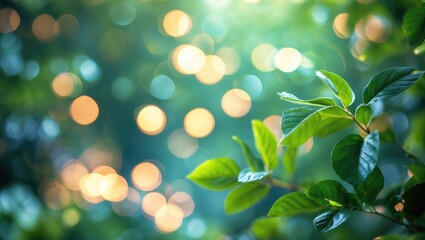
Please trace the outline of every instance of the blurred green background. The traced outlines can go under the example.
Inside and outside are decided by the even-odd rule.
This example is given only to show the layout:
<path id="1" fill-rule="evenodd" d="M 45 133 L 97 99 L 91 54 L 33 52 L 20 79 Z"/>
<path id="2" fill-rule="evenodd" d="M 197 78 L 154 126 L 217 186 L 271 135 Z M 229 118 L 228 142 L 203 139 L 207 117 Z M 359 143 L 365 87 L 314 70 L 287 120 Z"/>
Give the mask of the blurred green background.
<path id="1" fill-rule="evenodd" d="M 292 92 L 303 99 L 331 95 L 314 76 L 316 70 L 323 69 L 337 73 L 347 79 L 360 100 L 362 88 L 373 74 L 391 66 L 415 66 L 423 69 L 425 65 L 421 50 L 409 48 L 401 24 L 405 9 L 421 4 L 421 0 L 318 0 L 314 1 L 302 0 L 73 0 L 1 0 L 0 5 L 0 239 L 256 239 L 249 228 L 255 219 L 265 215 L 273 202 L 286 191 L 278 189 L 250 210 L 234 215 L 225 215 L 223 204 L 226 192 L 212 192 L 202 189 L 185 179 L 186 175 L 202 162 L 210 158 L 228 156 L 243 164 L 242 154 L 231 136 L 236 134 L 252 146 L 251 119 L 261 119 L 280 139 L 280 114 L 291 105 L 282 103 L 276 93 L 280 91 Z M 313 229 L 310 216 L 276 220 L 273 234 L 277 238 L 302 239 L 365 239 L 398 230 L 387 221 L 355 213 L 353 218 L 340 229 L 323 235 Z M 423 137 L 413 134 L 423 128 L 424 83 L 420 83 L 409 93 L 373 106 L 376 113 L 387 111 L 378 124 L 382 129 L 393 125 L 398 139 L 423 150 Z M 300 182 L 310 182 L 328 178 L 338 179 L 331 169 L 329 157 L 333 144 L 340 136 L 336 134 L 324 139 L 311 139 L 303 147 L 295 179 Z M 391 147 L 385 148 L 381 168 L 386 177 L 386 187 L 402 180 L 408 174 L 395 168 L 406 163 L 398 160 L 404 153 Z"/>

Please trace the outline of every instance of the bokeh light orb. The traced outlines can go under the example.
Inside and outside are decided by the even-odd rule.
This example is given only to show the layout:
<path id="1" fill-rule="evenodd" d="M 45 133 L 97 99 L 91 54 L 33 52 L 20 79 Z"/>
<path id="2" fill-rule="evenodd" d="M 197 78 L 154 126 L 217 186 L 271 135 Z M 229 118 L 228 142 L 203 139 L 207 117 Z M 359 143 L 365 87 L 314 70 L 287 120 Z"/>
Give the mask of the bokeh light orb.
<path id="1" fill-rule="evenodd" d="M 140 207 L 141 202 L 141 198 L 139 192 L 135 189 L 130 187 L 129 186 L 127 195 L 125 199 L 119 202 L 113 202 L 112 204 L 112 208 L 115 213 L 121 216 L 128 217 L 136 214 Z"/>
<path id="2" fill-rule="evenodd" d="M 97 104 L 94 99 L 88 96 L 83 95 L 79 97 L 73 101 L 70 107 L 70 114 L 73 120 L 77 123 L 81 125 L 88 125 L 94 122 L 97 118 L 99 114 L 99 108 Z"/>
<path id="3" fill-rule="evenodd" d="M 117 174 L 109 174 L 107 175 L 102 177 L 102 178 L 99 185 L 99 191 L 101 195 L 105 200 L 113 202 L 118 202 L 124 200 L 127 196 L 128 190 L 128 186 L 127 182 L 124 177 L 121 176 Z"/>
<path id="4" fill-rule="evenodd" d="M 39 41 L 44 42 L 49 42 L 55 39 L 58 35 L 60 31 L 59 25 L 57 21 L 50 15 L 48 14 L 41 14 L 34 19 L 32 25 L 32 29 L 33 33 Z"/>
<path id="5" fill-rule="evenodd" d="M 89 197 L 100 197 L 101 195 L 100 190 L 99 192 L 100 186 L 100 184 L 103 178 L 102 174 L 96 173 L 90 173 L 81 178 L 79 182 L 79 187 L 82 193 Z"/>
<path id="6" fill-rule="evenodd" d="M 131 173 L 131 178 L 134 185 L 137 188 L 144 191 L 151 191 L 155 189 L 161 184 L 162 180 L 162 175 L 158 167 L 154 164 L 150 162 L 144 162 L 140 163 L 134 167 Z"/>
<path id="7" fill-rule="evenodd" d="M 151 82 L 149 87 L 149 91 L 151 95 L 161 100 L 166 100 L 172 97 L 175 91 L 175 85 L 173 81 L 169 76 L 163 75 L 158 75 L 153 78 Z"/>
<path id="8" fill-rule="evenodd" d="M 195 204 L 190 194 L 189 194 L 185 192 L 176 192 L 172 194 L 168 200 L 168 202 L 175 205 L 180 207 L 180 208 L 183 212 L 183 216 L 186 217 L 187 217 L 192 214 L 195 208 Z"/>
<path id="9" fill-rule="evenodd" d="M 166 123 L 166 116 L 164 111 L 160 108 L 154 105 L 149 105 L 142 108 L 137 115 L 136 119 L 137 125 L 142 132 L 148 135 L 156 135 L 162 132 L 165 127 Z"/>
<path id="10" fill-rule="evenodd" d="M 180 158 L 187 158 L 191 156 L 197 151 L 199 144 L 197 139 L 187 134 L 184 130 L 185 129 L 177 129 L 172 132 L 169 137 L 167 142 L 168 148 L 173 155 Z"/>
<path id="11" fill-rule="evenodd" d="M 163 28 L 166 34 L 173 37 L 180 37 L 186 35 L 191 29 L 192 25 L 192 21 L 189 15 L 188 15 L 184 12 L 180 10 L 172 10 L 166 14 L 163 20 Z"/>
<path id="12" fill-rule="evenodd" d="M 123 2 L 124 1 L 120 2 L 117 2 L 110 7 L 109 11 L 109 15 L 111 19 L 114 23 L 118 25 L 123 26 L 130 24 L 136 17 L 136 10 L 134 6 L 129 3 Z"/>
<path id="13" fill-rule="evenodd" d="M 274 62 L 274 58 L 277 52 L 277 49 L 272 45 L 267 43 L 263 43 L 261 44 L 260 44 L 254 48 L 251 54 L 251 61 L 254 66 L 254 67 L 263 72 L 269 72 L 274 70 L 275 69 Z"/>
<path id="14" fill-rule="evenodd" d="M 48 207 L 55 210 L 62 209 L 69 205 L 71 201 L 71 196 L 68 190 L 61 183 L 57 182 L 50 182 L 44 187 L 44 191 L 43 196 L 45 202 Z"/>
<path id="15" fill-rule="evenodd" d="M 66 73 L 61 73 L 56 76 L 53 80 L 51 86 L 53 91 L 57 96 L 62 97 L 67 97 L 79 94 L 82 88 L 82 83 L 79 77 L 72 73 L 64 72 Z"/>
<path id="16" fill-rule="evenodd" d="M 78 191 L 80 190 L 79 183 L 81 179 L 82 178 L 88 174 L 88 170 L 87 169 L 83 164 L 78 161 L 71 161 L 62 169 L 61 174 L 62 181 L 67 188 L 71 190 Z"/>
<path id="17" fill-rule="evenodd" d="M 0 32 L 3 33 L 8 33 L 12 32 L 16 30 L 20 24 L 20 17 L 18 13 L 13 9 L 7 7 L 5 8 L 0 9 Z"/>
<path id="18" fill-rule="evenodd" d="M 148 215 L 153 217 L 160 208 L 167 204 L 167 201 L 164 195 L 158 192 L 149 192 L 143 197 L 142 204 L 142 208 L 144 212 Z"/>
<path id="19" fill-rule="evenodd" d="M 162 232 L 167 233 L 176 231 L 181 225 L 183 220 L 184 214 L 180 207 L 177 206 L 169 203 L 164 205 L 156 212 L 155 217 L 155 227 Z"/>
<path id="20" fill-rule="evenodd" d="M 348 25 L 349 14 L 347 13 L 342 13 L 338 15 L 337 15 L 334 20 L 333 23 L 333 28 L 335 33 L 339 38 L 346 39 L 350 37 L 350 32 L 349 32 L 347 27 Z"/>
<path id="21" fill-rule="evenodd" d="M 197 47 L 192 45 L 184 44 L 179 46 L 173 51 L 171 59 L 173 65 L 177 71 L 183 74 L 188 74 L 186 75 L 194 74 L 200 71 L 204 67 L 206 59 L 204 52 Z"/>
<path id="22" fill-rule="evenodd" d="M 302 56 L 300 52 L 296 49 L 292 48 L 282 48 L 276 53 L 274 61 L 277 68 L 283 72 L 289 73 L 295 71 L 300 65 L 302 60 Z"/>
<path id="23" fill-rule="evenodd" d="M 214 117 L 211 112 L 206 109 L 202 108 L 196 108 L 187 113 L 184 119 L 184 128 L 187 133 L 191 136 L 197 138 L 202 138 L 208 136 L 213 130 L 215 126 L 215 121 Z"/>
<path id="24" fill-rule="evenodd" d="M 235 118 L 239 118 L 244 116 L 250 111 L 251 107 L 251 98 L 248 93 L 240 89 L 231 89 L 223 95 L 221 102 L 221 106 L 224 112 L 229 116 Z"/>
<path id="25" fill-rule="evenodd" d="M 225 71 L 225 64 L 223 60 L 217 56 L 213 55 L 207 55 L 205 59 L 205 64 L 201 70 L 195 74 L 196 78 L 202 83 L 208 85 L 214 84 L 218 82 L 223 78 Z"/>
<path id="26" fill-rule="evenodd" d="M 225 47 L 224 48 L 220 48 L 216 53 L 215 55 L 222 59 L 225 64 L 225 70 L 224 74 L 226 75 L 230 75 L 234 74 L 239 70 L 241 62 L 240 58 L 238 54 L 233 48 Z"/>

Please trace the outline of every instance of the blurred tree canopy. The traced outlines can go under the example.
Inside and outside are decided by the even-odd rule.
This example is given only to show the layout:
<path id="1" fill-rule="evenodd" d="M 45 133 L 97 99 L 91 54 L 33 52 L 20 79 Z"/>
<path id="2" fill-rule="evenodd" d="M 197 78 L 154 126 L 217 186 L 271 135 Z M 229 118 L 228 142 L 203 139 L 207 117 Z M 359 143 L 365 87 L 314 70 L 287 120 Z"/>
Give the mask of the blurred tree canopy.
<path id="1" fill-rule="evenodd" d="M 206 159 L 226 155 L 242 162 L 240 151 L 232 136 L 237 135 L 252 145 L 251 119 L 261 119 L 277 138 L 281 138 L 280 121 L 283 105 L 276 92 L 289 91 L 303 98 L 314 96 L 331 96 L 330 92 L 315 79 L 315 71 L 322 69 L 334 72 L 347 79 L 355 92 L 360 92 L 371 76 L 384 68 L 395 66 L 412 66 L 424 70 L 423 44 L 416 48 L 410 47 L 402 27 L 403 16 L 407 9 L 422 4 L 421 0 L 318 0 L 314 1 L 298 0 L 281 1 L 259 0 L 197 0 L 189 1 L 153 0 L 90 0 L 66 1 L 2 0 L 0 8 L 0 239 L 255 239 L 250 227 L 255 218 L 265 216 L 272 203 L 285 191 L 279 190 L 248 211 L 234 215 L 225 215 L 223 205 L 225 194 L 202 190 L 185 179 L 186 175 Z M 425 83 L 420 82 L 406 93 L 384 103 L 378 103 L 373 111 L 386 113 L 377 124 L 381 128 L 393 127 L 396 138 L 413 152 L 423 156 L 425 149 L 424 93 Z M 358 214 L 340 229 L 323 235 L 314 231 L 309 216 L 270 220 L 261 228 L 261 218 L 253 227 L 267 230 L 264 237 L 299 239 L 339 238 L 348 239 L 372 238 L 392 231 L 392 223 Z M 302 148 L 299 164 L 303 172 L 295 175 L 296 180 L 307 183 L 328 177 L 337 178 L 331 170 L 329 158 L 332 145 L 341 135 L 336 134 L 326 139 L 312 138 Z M 407 177 L 407 171 L 399 172 L 396 167 L 406 165 L 403 150 L 382 146 L 382 168 L 387 188 Z M 355 222 L 367 223 L 372 229 L 366 230 Z"/>

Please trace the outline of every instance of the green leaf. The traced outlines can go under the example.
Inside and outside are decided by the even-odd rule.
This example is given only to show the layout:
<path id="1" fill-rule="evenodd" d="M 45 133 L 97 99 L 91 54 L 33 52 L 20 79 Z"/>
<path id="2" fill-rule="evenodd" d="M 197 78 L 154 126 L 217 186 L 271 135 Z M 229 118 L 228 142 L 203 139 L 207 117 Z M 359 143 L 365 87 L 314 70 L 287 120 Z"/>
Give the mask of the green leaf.
<path id="1" fill-rule="evenodd" d="M 389 68 L 373 76 L 363 91 L 363 103 L 368 104 L 373 103 L 379 100 L 387 99 L 397 95 L 411 86 L 420 78 L 423 78 L 423 72 L 415 73 L 415 68 L 411 67 L 396 67 L 394 68 Z"/>
<path id="2" fill-rule="evenodd" d="M 324 108 L 319 112 L 321 117 L 320 125 L 317 127 L 317 131 L 315 135 L 320 136 L 318 137 L 323 137 L 335 132 L 340 131 L 348 127 L 352 124 L 353 121 L 345 111 L 341 108 L 337 106 L 333 107 L 330 107 Z"/>
<path id="3" fill-rule="evenodd" d="M 286 239 L 284 234 L 280 229 L 281 224 L 283 219 L 277 218 L 262 217 L 257 219 L 256 219 L 251 226 L 250 229 L 253 233 L 255 235 L 256 239 Z"/>
<path id="4" fill-rule="evenodd" d="M 305 105 L 318 106 L 334 106 L 336 105 L 335 101 L 331 98 L 326 97 L 322 97 L 308 100 L 302 100 L 290 93 L 286 92 L 280 92 L 278 94 L 282 100 L 297 104 Z"/>
<path id="5" fill-rule="evenodd" d="M 248 165 L 252 171 L 262 171 L 264 170 L 264 166 L 261 160 L 254 155 L 251 150 L 247 145 L 246 143 L 242 141 L 239 137 L 235 136 L 233 136 L 232 139 L 239 143 L 241 149 L 243 153 L 245 159 Z"/>
<path id="6" fill-rule="evenodd" d="M 371 109 L 369 105 L 362 104 L 358 106 L 355 113 L 355 117 L 357 121 L 365 125 L 366 126 L 368 126 L 371 120 L 372 113 Z"/>
<path id="7" fill-rule="evenodd" d="M 318 203 L 323 206 L 349 206 L 349 196 L 347 191 L 343 185 L 337 181 L 333 180 L 323 180 L 309 187 L 306 193 L 308 197 L 314 200 Z"/>
<path id="8" fill-rule="evenodd" d="M 250 207 L 265 197 L 268 193 L 271 188 L 267 187 L 259 182 L 248 182 L 250 183 L 245 183 L 238 186 L 230 191 L 225 200 L 225 212 L 231 214 L 236 213 L 244 210 Z"/>
<path id="9" fill-rule="evenodd" d="M 374 131 L 363 140 L 363 138 L 357 134 L 349 135 L 337 142 L 332 152 L 332 164 L 335 171 L 342 179 L 355 186 L 365 183 L 366 179 L 375 167 L 377 162 L 379 149 L 379 135 L 377 131 Z"/>
<path id="10" fill-rule="evenodd" d="M 378 167 L 375 167 L 371 174 L 367 177 L 365 182 L 355 187 L 355 190 L 358 195 L 362 200 L 371 204 L 373 204 L 375 201 L 379 193 L 380 193 L 384 186 L 384 177 L 382 173 Z"/>
<path id="11" fill-rule="evenodd" d="M 363 201 L 361 200 L 360 199 L 357 194 L 353 193 L 349 193 L 350 206 L 357 207 L 355 208 L 362 209 Z"/>
<path id="12" fill-rule="evenodd" d="M 308 197 L 305 193 L 301 192 L 293 192 L 285 195 L 275 201 L 267 215 L 273 217 L 290 216 L 321 209 L 325 207 L 320 205 L 313 200 Z"/>
<path id="13" fill-rule="evenodd" d="M 421 183 L 414 186 L 408 190 L 402 195 L 402 199 L 404 200 L 404 205 L 403 212 L 405 213 L 405 217 L 410 220 L 414 220 L 414 219 L 419 217 L 425 213 L 425 183 Z"/>
<path id="14" fill-rule="evenodd" d="M 316 71 L 316 76 L 329 88 L 330 88 L 337 98 L 340 99 L 341 103 L 346 107 L 350 106 L 354 101 L 355 97 L 354 93 L 349 85 L 343 78 L 338 75 L 334 73 L 322 70 L 318 71 Z"/>
<path id="15" fill-rule="evenodd" d="M 253 172 L 248 168 L 246 168 L 241 171 L 238 176 L 238 182 L 249 182 L 256 181 L 262 179 L 266 176 L 268 175 L 268 173 L 263 171 L 264 172 Z"/>
<path id="16" fill-rule="evenodd" d="M 298 147 L 295 147 L 289 146 L 285 148 L 283 156 L 283 165 L 289 175 L 293 175 L 295 171 L 296 167 L 296 160 L 298 151 Z"/>
<path id="17" fill-rule="evenodd" d="M 225 190 L 230 188 L 234 186 L 238 183 L 238 175 L 240 170 L 237 164 L 233 160 L 228 158 L 222 157 L 208 160 L 204 162 L 197 167 L 188 175 L 186 177 L 191 180 L 195 183 L 205 188 L 212 190 Z"/>
<path id="18" fill-rule="evenodd" d="M 425 7 L 423 4 L 422 6 L 414 7 L 409 8 L 404 15 L 403 21 L 403 25 L 402 25 L 408 39 L 410 47 L 411 46 L 417 46 L 421 44 L 424 40 L 425 38 Z"/>
<path id="19" fill-rule="evenodd" d="M 264 163 L 265 169 L 267 171 L 275 169 L 278 165 L 277 146 L 278 145 L 275 136 L 263 122 L 259 120 L 252 120 L 252 126 L 256 148 L 261 157 Z"/>
<path id="20" fill-rule="evenodd" d="M 323 213 L 318 216 L 313 220 L 313 224 L 316 229 L 321 232 L 326 232 L 336 228 L 347 220 L 352 210 L 351 208 L 345 208 L 338 211 L 330 211 Z"/>
<path id="21" fill-rule="evenodd" d="M 404 188 L 407 189 L 409 189 L 415 185 L 419 183 L 421 183 L 425 182 L 425 166 L 421 164 L 417 163 L 414 163 L 407 166 L 408 169 L 412 175 L 406 183 Z"/>
<path id="22" fill-rule="evenodd" d="M 344 128 L 350 125 L 351 121 L 345 111 L 336 106 L 331 106 L 323 108 L 317 110 L 303 107 L 286 110 L 283 114 L 281 125 L 283 136 L 280 143 L 289 146 L 297 146 L 303 144 L 311 137 L 316 134 L 320 136 L 324 136 Z"/>

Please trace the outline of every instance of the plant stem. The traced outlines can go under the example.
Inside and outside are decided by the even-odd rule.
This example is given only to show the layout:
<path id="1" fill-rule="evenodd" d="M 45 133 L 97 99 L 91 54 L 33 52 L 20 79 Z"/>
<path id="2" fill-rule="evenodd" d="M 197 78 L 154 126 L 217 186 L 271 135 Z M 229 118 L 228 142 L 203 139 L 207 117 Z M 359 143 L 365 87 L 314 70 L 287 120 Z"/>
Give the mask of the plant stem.
<path id="1" fill-rule="evenodd" d="M 271 185 L 284 188 L 287 189 L 295 191 L 302 191 L 306 190 L 304 188 L 285 181 L 279 180 L 274 178 L 270 176 L 266 178 L 268 179 L 268 180 Z"/>
<path id="2" fill-rule="evenodd" d="M 407 231 L 413 232 L 413 230 L 410 225 L 407 224 L 401 221 L 386 215 L 380 213 L 376 211 L 366 211 L 359 209 L 357 210 L 360 210 L 362 212 L 371 214 L 380 216 L 390 221 L 399 225 L 401 225 L 407 228 L 409 230 Z"/>
<path id="3" fill-rule="evenodd" d="M 352 119 L 356 124 L 360 128 L 365 132 L 368 134 L 370 134 L 370 130 L 366 125 L 366 129 L 360 122 L 359 123 L 353 114 L 347 109 L 346 108 L 346 112 Z"/>

